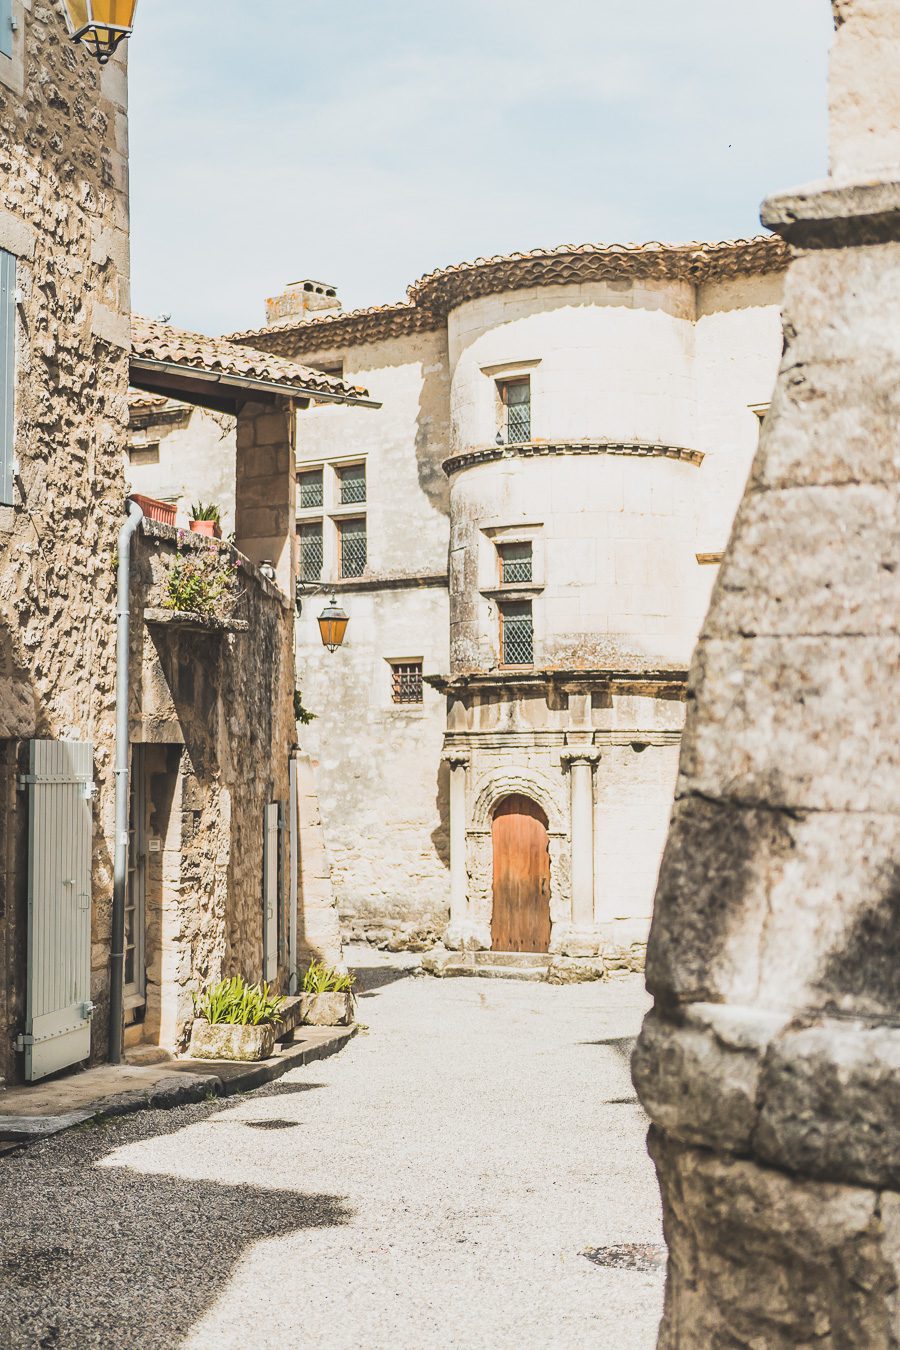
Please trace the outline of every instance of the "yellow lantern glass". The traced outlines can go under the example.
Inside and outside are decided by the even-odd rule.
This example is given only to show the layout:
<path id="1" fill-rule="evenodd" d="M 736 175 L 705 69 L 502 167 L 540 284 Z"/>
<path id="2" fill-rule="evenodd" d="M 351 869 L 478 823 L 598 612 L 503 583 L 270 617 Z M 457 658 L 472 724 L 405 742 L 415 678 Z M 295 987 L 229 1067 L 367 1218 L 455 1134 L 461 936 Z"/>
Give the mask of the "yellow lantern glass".
<path id="1" fill-rule="evenodd" d="M 132 33 L 137 0 L 64 0 L 67 23 L 73 40 L 84 42 L 102 64 L 106 64 L 120 43 Z"/>
<path id="2" fill-rule="evenodd" d="M 323 644 L 332 653 L 342 645 L 350 617 L 337 605 L 336 596 L 333 595 L 329 603 L 318 618 L 318 623 Z"/>

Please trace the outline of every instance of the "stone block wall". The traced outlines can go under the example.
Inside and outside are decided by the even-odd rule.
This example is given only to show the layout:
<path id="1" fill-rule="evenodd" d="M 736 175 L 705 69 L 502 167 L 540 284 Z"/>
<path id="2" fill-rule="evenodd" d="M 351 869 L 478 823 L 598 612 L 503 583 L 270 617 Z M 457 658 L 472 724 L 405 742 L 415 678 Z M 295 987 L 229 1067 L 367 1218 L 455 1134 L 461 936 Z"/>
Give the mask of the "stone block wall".
<path id="1" fill-rule="evenodd" d="M 93 902 L 94 1051 L 102 1058 L 107 1036 L 108 944 L 112 881 L 115 550 L 124 510 L 123 458 L 127 428 L 128 347 L 130 342 L 127 168 L 127 102 L 124 52 L 102 70 L 85 49 L 71 45 L 59 7 L 14 0 L 14 59 L 0 58 L 0 245 L 17 258 L 18 309 L 15 446 L 19 469 L 11 503 L 0 505 L 0 735 L 6 743 L 0 800 L 5 811 L 4 835 L 14 842 L 6 857 L 5 912 L 0 919 L 0 955 L 7 978 L 7 1004 L 0 1037 L 0 1079 L 17 1072 L 11 1044 L 24 1016 L 25 863 L 20 832 L 22 796 L 14 793 L 18 743 L 31 736 L 85 740 L 94 743 L 96 783 Z"/>
<path id="2" fill-rule="evenodd" d="M 263 973 L 263 835 L 266 804 L 289 801 L 289 762 L 295 741 L 293 713 L 294 669 L 292 643 L 293 611 L 285 596 L 246 560 L 239 559 L 234 601 L 219 626 L 193 627 L 187 615 L 135 623 L 133 640 L 132 739 L 147 755 L 152 827 L 162 844 L 150 868 L 150 936 L 147 1035 L 172 1045 L 183 1042 L 191 1012 L 191 992 L 207 981 L 238 973 L 255 982 Z M 186 556 L 208 555 L 232 566 L 236 557 L 231 547 L 146 521 L 137 545 L 133 592 L 133 612 L 158 611 L 164 596 L 167 573 L 179 551 Z M 283 989 L 287 981 L 288 855 L 286 835 L 283 844 L 283 921 L 280 939 L 279 983 Z"/>

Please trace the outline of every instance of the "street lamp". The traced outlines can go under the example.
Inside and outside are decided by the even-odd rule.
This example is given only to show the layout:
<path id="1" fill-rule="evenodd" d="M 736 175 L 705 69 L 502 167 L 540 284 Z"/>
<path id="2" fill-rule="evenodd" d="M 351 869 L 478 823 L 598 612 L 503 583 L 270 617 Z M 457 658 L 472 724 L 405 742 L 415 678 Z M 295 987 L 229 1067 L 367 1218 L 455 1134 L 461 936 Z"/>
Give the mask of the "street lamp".
<path id="1" fill-rule="evenodd" d="M 332 595 L 329 603 L 318 618 L 318 622 L 323 643 L 331 653 L 342 645 L 350 617 L 337 604 L 336 595 Z"/>
<path id="2" fill-rule="evenodd" d="M 92 51 L 102 66 L 106 64 L 121 42 L 130 36 L 133 26 L 137 0 L 63 0 L 67 24 L 73 41 L 81 41 Z"/>

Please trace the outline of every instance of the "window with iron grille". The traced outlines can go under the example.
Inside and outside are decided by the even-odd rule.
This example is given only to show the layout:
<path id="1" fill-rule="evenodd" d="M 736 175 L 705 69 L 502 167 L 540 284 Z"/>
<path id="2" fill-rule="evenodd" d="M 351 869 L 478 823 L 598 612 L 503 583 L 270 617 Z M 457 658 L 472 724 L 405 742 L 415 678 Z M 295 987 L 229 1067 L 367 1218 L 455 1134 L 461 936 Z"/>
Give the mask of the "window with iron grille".
<path id="1" fill-rule="evenodd" d="M 392 677 L 392 696 L 394 704 L 423 704 L 423 664 L 420 660 L 415 662 L 391 663 Z"/>
<path id="2" fill-rule="evenodd" d="M 364 517 L 357 519 L 339 521 L 338 528 L 340 547 L 340 578 L 354 578 L 362 576 L 367 562 L 367 538 L 366 521 Z"/>
<path id="3" fill-rule="evenodd" d="M 533 550 L 531 542 L 519 542 L 498 545 L 501 568 L 501 584 L 506 585 L 533 582 Z"/>
<path id="4" fill-rule="evenodd" d="M 299 555 L 300 579 L 306 581 L 317 581 L 321 579 L 324 561 L 323 532 L 322 521 L 302 524 L 299 528 Z"/>
<path id="5" fill-rule="evenodd" d="M 531 393 L 530 378 L 526 377 L 521 379 L 499 382 L 498 387 L 504 415 L 504 424 L 501 428 L 501 433 L 505 433 L 506 444 L 517 444 L 531 441 Z"/>
<path id="6" fill-rule="evenodd" d="M 340 501 L 342 505 L 356 504 L 366 502 L 366 476 L 364 464 L 359 464 L 338 469 L 338 475 L 340 486 Z"/>
<path id="7" fill-rule="evenodd" d="M 532 603 L 528 602 L 501 605 L 500 614 L 502 665 L 532 665 L 534 652 Z"/>
<path id="8" fill-rule="evenodd" d="M 299 505 L 300 509 L 321 508 L 324 500 L 323 489 L 323 469 L 301 472 L 299 478 Z"/>

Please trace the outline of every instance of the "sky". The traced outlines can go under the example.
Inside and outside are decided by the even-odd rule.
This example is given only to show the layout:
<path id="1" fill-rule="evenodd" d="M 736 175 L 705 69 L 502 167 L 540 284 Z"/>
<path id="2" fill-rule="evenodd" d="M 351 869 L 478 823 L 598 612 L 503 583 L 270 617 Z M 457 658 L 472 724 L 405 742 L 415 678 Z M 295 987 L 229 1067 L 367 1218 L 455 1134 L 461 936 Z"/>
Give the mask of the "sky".
<path id="1" fill-rule="evenodd" d="M 824 176 L 826 169 L 826 61 L 831 32 L 829 0 L 447 0 L 141 0 L 129 52 L 130 82 L 133 304 L 136 311 L 212 334 L 264 324 L 264 298 L 307 276 L 335 284 L 346 309 L 398 300 L 417 277 L 438 267 L 483 256 L 568 243 L 735 238 L 759 233 L 758 206 L 767 194 Z"/>

